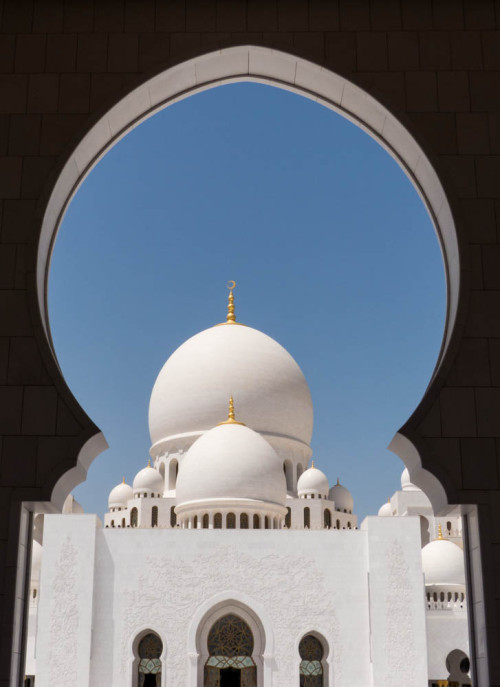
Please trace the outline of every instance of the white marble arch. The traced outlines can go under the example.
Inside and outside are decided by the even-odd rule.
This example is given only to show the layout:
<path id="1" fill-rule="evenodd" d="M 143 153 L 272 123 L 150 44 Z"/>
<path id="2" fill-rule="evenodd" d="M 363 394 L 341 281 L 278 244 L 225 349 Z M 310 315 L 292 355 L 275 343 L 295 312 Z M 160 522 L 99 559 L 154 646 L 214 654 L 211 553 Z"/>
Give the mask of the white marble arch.
<path id="1" fill-rule="evenodd" d="M 320 626 L 315 626 L 314 628 L 308 627 L 304 628 L 295 638 L 295 655 L 296 659 L 295 680 L 295 685 L 300 685 L 300 664 L 301 660 L 299 650 L 299 645 L 302 639 L 307 635 L 311 635 L 318 639 L 322 646 L 324 652 L 322 660 L 323 674 L 323 687 L 333 687 L 335 683 L 334 680 L 333 657 L 333 652 L 331 649 L 331 644 L 327 639 L 329 632 Z"/>
<path id="2" fill-rule="evenodd" d="M 257 687 L 271 687 L 274 662 L 274 636 L 270 619 L 264 608 L 258 601 L 239 591 L 229 590 L 213 596 L 198 608 L 192 619 L 188 632 L 188 644 L 189 676 L 188 683 L 189 687 L 198 687 L 203 684 L 204 666 L 208 658 L 207 641 L 209 632 L 214 623 L 220 618 L 230 613 L 236 614 L 246 622 L 252 631 L 254 642 L 253 658 L 257 667 Z"/>
<path id="3" fill-rule="evenodd" d="M 139 661 L 138 654 L 138 646 L 143 637 L 150 633 L 156 634 L 162 642 L 162 652 L 160 658 L 162 667 L 161 676 L 161 687 L 166 687 L 167 683 L 166 668 L 167 645 L 165 636 L 160 629 L 149 625 L 144 625 L 139 628 L 135 628 L 133 633 L 131 633 L 128 640 L 127 677 L 127 684 L 131 687 L 138 687 L 138 665 Z"/>
<path id="4" fill-rule="evenodd" d="M 442 345 L 432 379 L 436 378 L 456 326 L 463 267 L 453 213 L 439 176 L 428 155 L 401 121 L 373 97 L 344 77 L 320 66 L 291 54 L 260 46 L 242 45 L 203 54 L 173 66 L 146 80 L 122 98 L 84 132 L 80 140 L 61 163 L 61 171 L 57 179 L 45 192 L 44 205 L 40 210 L 43 219 L 37 255 L 36 281 L 39 311 L 49 345 L 56 358 L 51 341 L 47 302 L 48 276 L 53 245 L 66 210 L 72 198 L 87 175 L 108 150 L 140 123 L 171 104 L 197 93 L 224 84 L 244 81 L 263 83 L 295 92 L 337 112 L 359 126 L 373 138 L 396 160 L 413 184 L 429 212 L 441 245 L 447 282 L 447 311 Z M 90 462 L 88 458 L 65 478 L 66 494 L 84 479 Z M 104 438 L 91 446 L 96 452 L 91 460 L 106 447 Z M 414 468 L 411 476 L 418 483 L 418 468 Z"/>

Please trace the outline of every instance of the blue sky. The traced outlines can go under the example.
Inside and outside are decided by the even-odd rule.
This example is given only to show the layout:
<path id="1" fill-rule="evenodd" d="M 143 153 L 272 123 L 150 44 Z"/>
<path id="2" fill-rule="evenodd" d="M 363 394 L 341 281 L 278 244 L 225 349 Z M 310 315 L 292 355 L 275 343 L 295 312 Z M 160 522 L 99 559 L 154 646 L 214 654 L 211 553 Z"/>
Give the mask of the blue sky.
<path id="1" fill-rule="evenodd" d="M 314 405 L 313 449 L 315 462 L 333 482 L 337 478 L 352 491 L 357 516 L 372 514 L 398 487 L 403 463 L 385 447 L 417 405 L 430 379 L 441 345 L 446 305 L 445 278 L 439 246 L 431 221 L 418 195 L 396 162 L 369 136 L 337 114 L 301 96 L 264 85 L 242 83 L 215 88 L 174 104 L 137 127 L 107 154 L 85 180 L 68 209 L 55 245 L 49 281 L 50 320 L 56 353 L 69 386 L 85 410 L 102 429 L 111 447 L 94 461 L 86 482 L 74 491 L 85 510 L 103 515 L 110 489 L 124 476 L 129 483 L 147 461 L 150 443 L 147 422 L 149 398 L 154 381 L 165 360 L 186 338 L 224 319 L 229 278 L 238 281 L 235 293 L 237 319 L 272 336 L 294 356 L 308 380 Z"/>

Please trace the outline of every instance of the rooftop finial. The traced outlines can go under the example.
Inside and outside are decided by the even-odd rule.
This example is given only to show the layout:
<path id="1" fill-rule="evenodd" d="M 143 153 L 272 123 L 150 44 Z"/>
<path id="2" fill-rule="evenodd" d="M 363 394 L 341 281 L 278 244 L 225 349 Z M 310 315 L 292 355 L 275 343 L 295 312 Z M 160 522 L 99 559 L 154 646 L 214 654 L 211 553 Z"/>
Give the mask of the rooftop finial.
<path id="1" fill-rule="evenodd" d="M 226 321 L 226 324 L 235 324 L 236 322 L 235 310 L 234 301 L 233 291 L 236 286 L 236 282 L 234 280 L 230 280 L 227 284 L 227 288 L 229 289 L 228 304 L 228 309 Z"/>
<path id="2" fill-rule="evenodd" d="M 443 540 L 442 528 L 440 522 L 438 525 L 438 540 Z"/>
<path id="3" fill-rule="evenodd" d="M 314 463 L 314 459 L 312 459 L 311 462 L 311 468 L 314 469 L 315 467 Z"/>
<path id="4" fill-rule="evenodd" d="M 125 484 L 125 478 L 123 475 L 122 480 L 122 484 Z"/>
<path id="5" fill-rule="evenodd" d="M 232 395 L 231 395 L 229 400 L 229 404 L 228 417 L 226 421 L 217 424 L 219 425 L 230 424 L 244 425 L 244 423 L 236 421 L 235 416 L 234 405 L 234 401 Z"/>
<path id="6" fill-rule="evenodd" d="M 148 462 L 147 467 L 151 467 L 151 463 L 150 458 L 148 458 Z"/>
<path id="7" fill-rule="evenodd" d="M 337 486 L 340 485 L 339 478 L 338 476 L 337 479 L 337 483 L 336 484 Z"/>
<path id="8" fill-rule="evenodd" d="M 229 400 L 228 421 L 234 422 L 235 421 L 234 402 L 232 395 L 231 395 Z"/>

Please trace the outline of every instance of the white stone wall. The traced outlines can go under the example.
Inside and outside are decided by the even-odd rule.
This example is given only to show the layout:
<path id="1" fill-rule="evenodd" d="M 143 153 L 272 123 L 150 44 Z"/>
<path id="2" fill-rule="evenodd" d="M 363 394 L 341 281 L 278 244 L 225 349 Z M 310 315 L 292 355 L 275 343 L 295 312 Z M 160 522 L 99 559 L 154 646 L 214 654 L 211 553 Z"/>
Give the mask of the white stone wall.
<path id="1" fill-rule="evenodd" d="M 96 570 L 95 557 L 96 537 L 102 534 L 97 515 L 50 515 L 45 518 L 43 554 L 40 583 L 40 596 L 38 608 L 36 687 L 52 687 L 62 682 L 73 687 L 90 687 L 91 647 L 93 625 L 98 617 L 94 607 L 94 581 L 96 576 L 110 573 L 105 570 Z"/>
<path id="2" fill-rule="evenodd" d="M 427 683 L 427 655 L 423 579 L 420 544 L 420 526 L 418 518 L 390 518 L 368 517 L 362 523 L 361 530 L 368 533 L 368 576 L 370 604 L 371 651 L 374 685 L 388 687 L 424 687 Z"/>
<path id="3" fill-rule="evenodd" d="M 467 615 L 465 609 L 461 611 L 454 611 L 436 610 L 428 611 L 426 620 L 428 640 L 428 671 L 429 679 L 447 680 L 448 672 L 446 666 L 446 659 L 451 650 L 460 649 L 470 658 L 469 648 Z"/>
<path id="4" fill-rule="evenodd" d="M 79 687 L 125 687 L 132 684 L 133 640 L 148 627 L 158 633 L 164 642 L 164 669 L 162 687 L 198 687 L 197 634 L 204 615 L 216 606 L 232 603 L 251 609 L 262 625 L 266 643 L 259 685 L 265 687 L 291 687 L 299 684 L 298 644 L 303 635 L 313 630 L 321 634 L 327 643 L 328 686 L 367 687 L 374 685 L 426 685 L 425 619 L 418 525 L 412 518 L 368 518 L 362 530 L 318 531 L 96 529 L 96 516 L 47 516 L 39 620 L 38 687 L 57 684 L 56 674 Z M 396 655 L 389 645 L 395 641 Z"/>

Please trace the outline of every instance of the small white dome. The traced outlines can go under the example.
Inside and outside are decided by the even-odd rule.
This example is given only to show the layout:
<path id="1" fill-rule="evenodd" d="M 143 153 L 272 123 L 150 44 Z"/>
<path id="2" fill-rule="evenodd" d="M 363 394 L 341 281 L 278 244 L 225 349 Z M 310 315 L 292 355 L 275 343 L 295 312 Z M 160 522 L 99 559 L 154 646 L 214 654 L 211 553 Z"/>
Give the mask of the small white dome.
<path id="1" fill-rule="evenodd" d="M 32 545 L 31 571 L 31 578 L 38 579 L 40 575 L 40 571 L 42 559 L 42 546 L 35 540 L 33 540 Z"/>
<path id="2" fill-rule="evenodd" d="M 297 491 L 299 496 L 308 494 L 315 495 L 319 495 L 324 498 L 328 498 L 329 483 L 325 474 L 314 466 L 312 462 L 312 467 L 304 471 L 301 475 L 297 483 Z"/>
<path id="3" fill-rule="evenodd" d="M 133 482 L 133 490 L 134 494 L 137 493 L 150 492 L 154 494 L 163 494 L 163 479 L 159 472 L 148 464 L 149 465 L 138 472 Z"/>
<path id="4" fill-rule="evenodd" d="M 176 489 L 178 506 L 198 502 L 213 505 L 218 501 L 235 500 L 239 499 L 266 502 L 283 506 L 286 498 L 286 484 L 282 462 L 272 447 L 260 434 L 241 424 L 222 424 L 210 430 L 197 439 L 185 455 L 179 467 Z"/>
<path id="5" fill-rule="evenodd" d="M 378 511 L 378 516 L 383 517 L 392 516 L 392 507 L 390 503 L 390 500 L 382 505 Z"/>
<path id="6" fill-rule="evenodd" d="M 402 473 L 401 478 L 401 486 L 403 491 L 422 491 L 416 485 L 411 482 L 409 472 L 407 468 L 405 468 Z"/>
<path id="7" fill-rule="evenodd" d="M 330 490 L 329 494 L 329 498 L 335 502 L 335 507 L 337 511 L 346 511 L 352 514 L 353 508 L 353 498 L 350 492 L 347 488 L 340 484 L 337 478 L 337 484 L 333 486 Z"/>
<path id="8" fill-rule="evenodd" d="M 123 482 L 114 487 L 111 491 L 108 498 L 108 508 L 122 508 L 127 506 L 128 500 L 133 498 L 133 490 L 130 485 L 126 484 L 123 477 Z"/>
<path id="9" fill-rule="evenodd" d="M 283 347 L 269 336 L 253 328 L 236 324 L 225 324 L 205 330 L 190 338 L 175 351 L 165 363 L 156 380 L 151 396 L 149 410 L 149 427 L 153 447 L 172 437 L 198 435 L 213 428 L 220 420 L 220 409 L 224 408 L 231 393 L 237 401 L 239 418 L 249 427 L 262 434 L 288 437 L 308 446 L 311 438 L 313 419 L 312 403 L 308 385 L 297 363 Z"/>
<path id="10" fill-rule="evenodd" d="M 454 585 L 465 586 L 465 576 L 464 557 L 463 552 L 459 546 L 452 542 L 446 539 L 437 539 L 426 545 L 422 550 L 422 565 L 425 576 L 425 582 L 426 586 L 452 586 Z"/>

